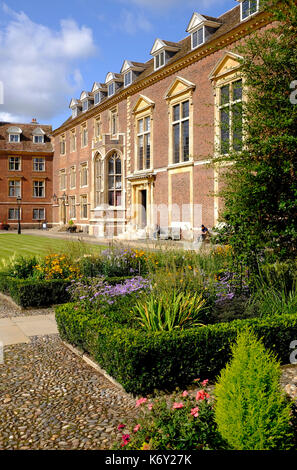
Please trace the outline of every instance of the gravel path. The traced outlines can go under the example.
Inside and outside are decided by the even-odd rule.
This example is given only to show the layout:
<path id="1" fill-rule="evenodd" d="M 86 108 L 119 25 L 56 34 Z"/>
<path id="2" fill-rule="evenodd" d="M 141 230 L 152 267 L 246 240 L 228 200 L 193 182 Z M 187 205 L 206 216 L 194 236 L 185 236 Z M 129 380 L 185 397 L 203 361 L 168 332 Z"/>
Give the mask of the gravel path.
<path id="1" fill-rule="evenodd" d="M 0 318 L 20 317 L 36 315 L 47 315 L 55 313 L 53 308 L 45 308 L 33 309 L 23 310 L 17 306 L 1 297 L 0 298 Z"/>
<path id="2" fill-rule="evenodd" d="M 34 337 L 31 343 L 6 347 L 4 356 L 5 364 L 0 366 L 0 449 L 90 449 L 99 450 L 110 449 L 116 437 L 120 437 L 117 427 L 123 420 L 126 424 L 135 414 L 135 400 L 123 392 L 65 347 L 57 335 L 42 337 Z"/>

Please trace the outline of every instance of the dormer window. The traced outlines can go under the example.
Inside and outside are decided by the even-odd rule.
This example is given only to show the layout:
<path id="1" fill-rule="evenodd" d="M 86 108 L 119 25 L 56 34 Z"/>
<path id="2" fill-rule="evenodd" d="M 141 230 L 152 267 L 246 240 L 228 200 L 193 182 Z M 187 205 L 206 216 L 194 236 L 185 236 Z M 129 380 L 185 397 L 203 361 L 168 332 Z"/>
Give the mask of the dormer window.
<path id="1" fill-rule="evenodd" d="M 187 29 L 187 32 L 191 34 L 191 38 L 192 50 L 195 49 L 203 44 L 209 39 L 210 39 L 212 34 L 220 27 L 222 23 L 214 17 L 204 16 L 196 12 L 193 14 Z"/>
<path id="2" fill-rule="evenodd" d="M 81 102 L 76 99 L 72 99 L 69 108 L 70 106 L 70 108 L 72 112 L 72 119 L 76 118 L 81 110 Z"/>
<path id="3" fill-rule="evenodd" d="M 155 70 L 157 70 L 165 65 L 165 51 L 163 51 L 156 56 L 155 57 Z"/>
<path id="4" fill-rule="evenodd" d="M 9 137 L 9 142 L 12 143 L 19 143 L 20 141 L 20 135 L 18 134 L 10 134 Z"/>
<path id="5" fill-rule="evenodd" d="M 98 93 L 95 93 L 94 98 L 94 104 L 96 105 L 100 103 L 100 92 L 96 92 Z"/>
<path id="6" fill-rule="evenodd" d="M 44 143 L 44 136 L 42 135 L 37 135 L 33 136 L 33 142 L 37 144 L 41 144 Z"/>
<path id="7" fill-rule="evenodd" d="M 192 49 L 194 49 L 199 46 L 203 44 L 205 41 L 204 27 L 200 28 L 196 31 L 192 33 Z"/>
<path id="8" fill-rule="evenodd" d="M 113 82 L 114 83 L 110 83 L 108 86 L 108 96 L 110 97 L 114 95 L 115 93 L 115 83 Z"/>
<path id="9" fill-rule="evenodd" d="M 32 134 L 33 136 L 33 143 L 38 144 L 43 144 L 44 142 L 44 136 L 45 134 L 43 130 L 39 127 L 35 129 Z"/>
<path id="10" fill-rule="evenodd" d="M 124 86 L 127 87 L 130 85 L 131 85 L 132 81 L 132 72 L 131 70 L 127 72 L 124 76 Z"/>
<path id="11" fill-rule="evenodd" d="M 131 85 L 136 78 L 145 70 L 145 66 L 143 63 L 128 61 L 130 60 L 125 60 L 121 69 L 121 74 L 123 78 L 125 88 Z"/>
<path id="12" fill-rule="evenodd" d="M 20 143 L 20 137 L 22 133 L 22 131 L 20 128 L 16 127 L 9 127 L 7 131 L 9 135 L 9 143 Z"/>
<path id="13" fill-rule="evenodd" d="M 180 45 L 177 43 L 175 43 L 159 39 L 156 39 L 153 47 L 151 51 L 151 55 L 154 56 L 154 69 L 157 70 L 165 66 L 170 59 L 180 50 Z"/>
<path id="14" fill-rule="evenodd" d="M 92 89 L 94 104 L 96 106 L 101 103 L 104 98 L 106 98 L 107 93 L 107 89 L 106 85 L 98 82 L 94 82 Z"/>
<path id="15" fill-rule="evenodd" d="M 82 104 L 82 111 L 85 112 L 88 110 L 88 104 L 89 104 L 88 100 L 85 100 Z"/>
<path id="16" fill-rule="evenodd" d="M 241 21 L 242 21 L 248 18 L 259 11 L 259 5 L 260 1 L 258 0 L 238 0 L 241 1 Z"/>

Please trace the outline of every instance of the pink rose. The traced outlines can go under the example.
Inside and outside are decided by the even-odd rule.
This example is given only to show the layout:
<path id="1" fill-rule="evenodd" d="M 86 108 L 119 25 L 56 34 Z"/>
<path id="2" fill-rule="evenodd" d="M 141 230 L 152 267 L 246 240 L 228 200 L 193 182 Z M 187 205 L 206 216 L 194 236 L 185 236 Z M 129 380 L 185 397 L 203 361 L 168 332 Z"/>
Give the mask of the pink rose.
<path id="1" fill-rule="evenodd" d="M 205 398 L 210 398 L 209 394 L 207 393 L 203 390 L 199 390 L 197 393 L 196 397 L 196 401 L 203 400 L 207 399 Z"/>
<path id="2" fill-rule="evenodd" d="M 118 427 L 119 432 L 120 431 L 126 427 L 126 425 L 122 424 L 121 423 Z"/>
<path id="3" fill-rule="evenodd" d="M 148 404 L 148 409 L 151 411 L 153 407 L 153 404 L 149 403 L 151 404 Z"/>
<path id="4" fill-rule="evenodd" d="M 147 402 L 147 398 L 141 398 L 137 400 L 136 403 L 136 407 L 138 407 L 143 404 Z"/>
<path id="5" fill-rule="evenodd" d="M 188 396 L 188 392 L 186 391 L 185 390 L 182 394 L 183 398 L 184 397 Z"/>
<path id="6" fill-rule="evenodd" d="M 206 381 L 205 379 L 202 383 L 202 386 L 205 387 L 209 381 L 207 378 Z"/>
<path id="7" fill-rule="evenodd" d="M 179 409 L 183 408 L 184 404 L 183 406 L 183 403 L 178 403 L 176 401 L 173 405 L 173 409 Z"/>
<path id="8" fill-rule="evenodd" d="M 197 407 L 193 408 L 191 411 L 191 415 L 197 418 L 199 414 L 199 408 Z"/>
<path id="9" fill-rule="evenodd" d="M 133 430 L 134 432 L 138 432 L 141 427 L 141 425 L 139 424 L 135 426 Z"/>

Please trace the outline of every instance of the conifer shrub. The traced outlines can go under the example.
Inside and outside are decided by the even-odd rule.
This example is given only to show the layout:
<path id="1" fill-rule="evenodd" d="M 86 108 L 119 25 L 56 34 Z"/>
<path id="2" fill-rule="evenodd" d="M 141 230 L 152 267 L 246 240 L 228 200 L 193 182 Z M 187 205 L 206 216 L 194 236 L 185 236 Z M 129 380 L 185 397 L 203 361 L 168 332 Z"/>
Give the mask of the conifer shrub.
<path id="1" fill-rule="evenodd" d="M 293 446 L 293 440 L 292 427 L 290 422 L 291 416 L 291 404 L 281 388 L 280 383 L 281 370 L 280 365 L 273 353 L 265 349 L 263 342 L 259 341 L 252 331 L 246 329 L 238 334 L 237 340 L 231 347 L 232 359 L 221 372 L 215 388 L 215 395 L 217 400 L 215 410 L 215 420 L 222 436 L 234 450 L 290 450 Z"/>

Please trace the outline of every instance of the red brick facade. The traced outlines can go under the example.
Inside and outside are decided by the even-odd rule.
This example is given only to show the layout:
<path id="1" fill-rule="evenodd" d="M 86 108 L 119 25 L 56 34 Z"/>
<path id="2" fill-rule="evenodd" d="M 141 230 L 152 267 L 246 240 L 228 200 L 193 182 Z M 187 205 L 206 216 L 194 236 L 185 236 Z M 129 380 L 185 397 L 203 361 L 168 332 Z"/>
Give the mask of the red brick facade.
<path id="1" fill-rule="evenodd" d="M 52 223 L 53 172 L 53 151 L 51 141 L 52 126 L 41 125 L 37 123 L 25 124 L 2 123 L 0 125 L 0 223 L 9 225 L 11 229 L 16 229 L 18 225 L 18 208 L 20 203 L 20 220 L 23 228 L 39 228 L 43 222 Z M 34 143 L 34 135 L 37 131 L 44 143 Z M 18 142 L 10 142 L 10 134 L 15 135 Z M 21 202 L 17 201 L 17 196 L 21 196 Z"/>
<path id="2" fill-rule="evenodd" d="M 253 30 L 265 28 L 269 21 L 266 15 L 260 12 L 241 22 L 239 5 L 217 19 L 204 16 L 205 24 L 217 24 L 209 38 L 200 47 L 191 50 L 191 35 L 176 45 L 163 41 L 164 47 L 175 47 L 176 52 L 172 55 L 165 66 L 155 72 L 153 59 L 147 62 L 130 86 L 121 85 L 113 96 L 106 96 L 98 105 L 92 104 L 86 112 L 80 111 L 76 117 L 70 118 L 58 129 L 53 132 L 54 157 L 54 193 L 58 196 L 53 211 L 53 224 L 60 224 L 73 220 L 78 226 L 98 236 L 115 236 L 121 234 L 128 237 L 132 233 L 144 229 L 147 235 L 151 235 L 156 225 L 181 228 L 183 237 L 190 238 L 200 231 L 201 222 L 211 228 L 217 223 L 222 201 L 214 195 L 219 186 L 215 169 L 209 165 L 217 150 L 218 141 L 216 123 L 220 86 L 238 79 L 239 63 L 236 59 L 235 46 Z M 147 169 L 141 168 L 139 143 L 146 130 L 140 122 L 147 118 L 150 123 L 150 161 Z M 177 163 L 178 146 L 175 135 L 178 129 L 185 129 L 182 120 L 188 120 L 187 147 L 180 147 L 181 151 L 187 150 L 188 156 Z M 187 108 L 186 115 L 180 115 L 180 128 L 175 123 L 175 108 L 183 109 L 183 102 Z M 120 159 L 121 168 L 114 171 L 111 160 L 116 155 Z M 82 146 L 85 125 L 88 131 L 86 146 Z M 76 136 L 76 149 L 71 141 L 73 132 Z M 95 85 L 93 91 L 87 95 L 94 98 L 97 89 Z M 106 92 L 105 85 L 98 84 L 99 88 Z M 120 75 L 114 74 L 114 81 L 119 80 Z M 113 136 L 114 118 L 117 129 Z M 87 181 L 83 174 L 87 165 Z M 146 207 L 146 215 L 142 214 L 142 207 Z M 130 63 L 132 70 L 135 63 Z"/>

